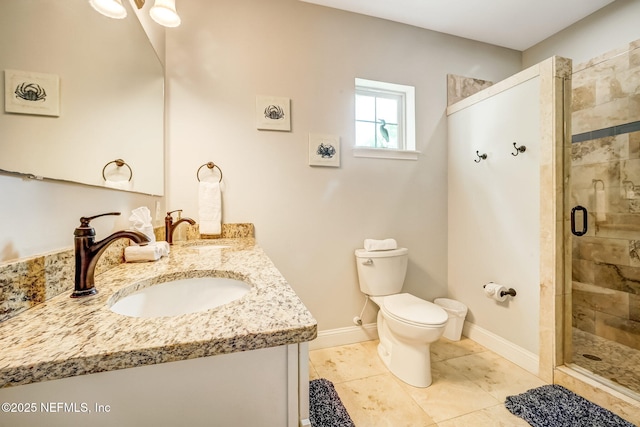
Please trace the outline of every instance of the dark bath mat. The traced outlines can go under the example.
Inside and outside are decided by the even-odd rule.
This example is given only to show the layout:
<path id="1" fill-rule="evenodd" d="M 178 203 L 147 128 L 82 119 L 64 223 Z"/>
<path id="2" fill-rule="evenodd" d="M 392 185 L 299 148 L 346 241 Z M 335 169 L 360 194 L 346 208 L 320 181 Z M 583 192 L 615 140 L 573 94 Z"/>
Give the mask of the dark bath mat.
<path id="1" fill-rule="evenodd" d="M 343 405 L 332 383 L 326 379 L 310 380 L 310 386 L 309 390 L 310 398 L 310 422 L 313 427 L 356 427 L 351 419 L 346 409 Z"/>
<path id="2" fill-rule="evenodd" d="M 624 420 L 615 414 L 589 401 L 559 385 L 548 385 L 533 389 L 518 395 L 507 397 L 505 403 L 506 408 L 515 415 L 522 418 L 534 427 L 635 427 L 634 425 Z"/>

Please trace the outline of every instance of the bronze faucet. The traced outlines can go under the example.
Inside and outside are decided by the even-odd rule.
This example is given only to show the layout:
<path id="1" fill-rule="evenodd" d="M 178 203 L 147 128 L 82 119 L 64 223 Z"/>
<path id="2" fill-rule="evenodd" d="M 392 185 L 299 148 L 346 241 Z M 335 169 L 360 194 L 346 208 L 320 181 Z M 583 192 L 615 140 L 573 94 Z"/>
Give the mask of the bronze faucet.
<path id="1" fill-rule="evenodd" d="M 165 236 L 166 240 L 169 244 L 173 244 L 173 234 L 177 226 L 181 223 L 185 221 L 192 225 L 196 222 L 190 218 L 184 217 L 178 220 L 177 222 L 173 223 L 173 218 L 171 214 L 175 212 L 182 212 L 182 210 L 176 210 L 168 212 L 165 218 Z"/>
<path id="2" fill-rule="evenodd" d="M 128 238 L 139 244 L 145 243 L 149 243 L 148 237 L 140 232 L 124 230 L 116 232 L 100 241 L 95 242 L 95 229 L 89 225 L 90 221 L 96 218 L 107 215 L 120 215 L 120 212 L 114 212 L 97 215 L 92 217 L 80 217 L 81 225 L 74 230 L 75 258 L 75 287 L 74 291 L 71 295 L 72 299 L 96 294 L 98 292 L 94 284 L 94 274 L 97 261 L 109 244 L 120 238 Z"/>

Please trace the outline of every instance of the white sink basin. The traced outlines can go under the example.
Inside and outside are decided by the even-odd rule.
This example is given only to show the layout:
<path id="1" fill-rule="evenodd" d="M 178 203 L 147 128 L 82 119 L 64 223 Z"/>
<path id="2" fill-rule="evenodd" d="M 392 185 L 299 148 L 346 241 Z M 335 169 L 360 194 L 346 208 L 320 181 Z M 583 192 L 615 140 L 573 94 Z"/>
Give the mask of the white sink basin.
<path id="1" fill-rule="evenodd" d="M 175 280 L 154 285 L 141 289 L 116 301 L 110 308 L 113 312 L 123 315 L 142 318 L 175 316 L 208 310 L 229 303 L 238 299 L 250 291 L 251 286 L 243 281 L 229 278 L 211 277 L 201 277 Z"/>

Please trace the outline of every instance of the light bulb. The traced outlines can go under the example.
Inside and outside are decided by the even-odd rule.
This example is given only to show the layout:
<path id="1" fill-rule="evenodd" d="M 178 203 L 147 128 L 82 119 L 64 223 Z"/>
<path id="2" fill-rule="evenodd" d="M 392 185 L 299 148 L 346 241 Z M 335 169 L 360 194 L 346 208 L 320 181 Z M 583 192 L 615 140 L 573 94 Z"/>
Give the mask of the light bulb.
<path id="1" fill-rule="evenodd" d="M 175 8 L 175 0 L 156 0 L 153 7 L 150 10 L 150 15 L 153 20 L 159 24 L 168 27 L 176 27 L 180 25 L 181 21 L 180 17 L 179 17 Z"/>
<path id="2" fill-rule="evenodd" d="M 89 0 L 90 5 L 97 11 L 105 16 L 112 18 L 118 19 L 122 19 L 127 16 L 127 12 L 121 1 L 122 0 Z"/>

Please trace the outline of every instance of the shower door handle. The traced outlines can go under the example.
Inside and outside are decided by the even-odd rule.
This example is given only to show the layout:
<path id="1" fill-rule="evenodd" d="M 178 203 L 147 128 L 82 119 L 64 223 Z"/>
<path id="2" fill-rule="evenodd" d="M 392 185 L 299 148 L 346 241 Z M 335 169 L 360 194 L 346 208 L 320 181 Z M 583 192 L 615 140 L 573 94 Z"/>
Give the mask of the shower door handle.
<path id="1" fill-rule="evenodd" d="M 581 236 L 587 233 L 588 227 L 588 212 L 586 208 L 580 205 L 574 207 L 571 211 L 571 232 L 577 236 Z M 583 220 L 582 223 L 582 230 L 576 230 L 576 211 L 582 211 Z"/>

